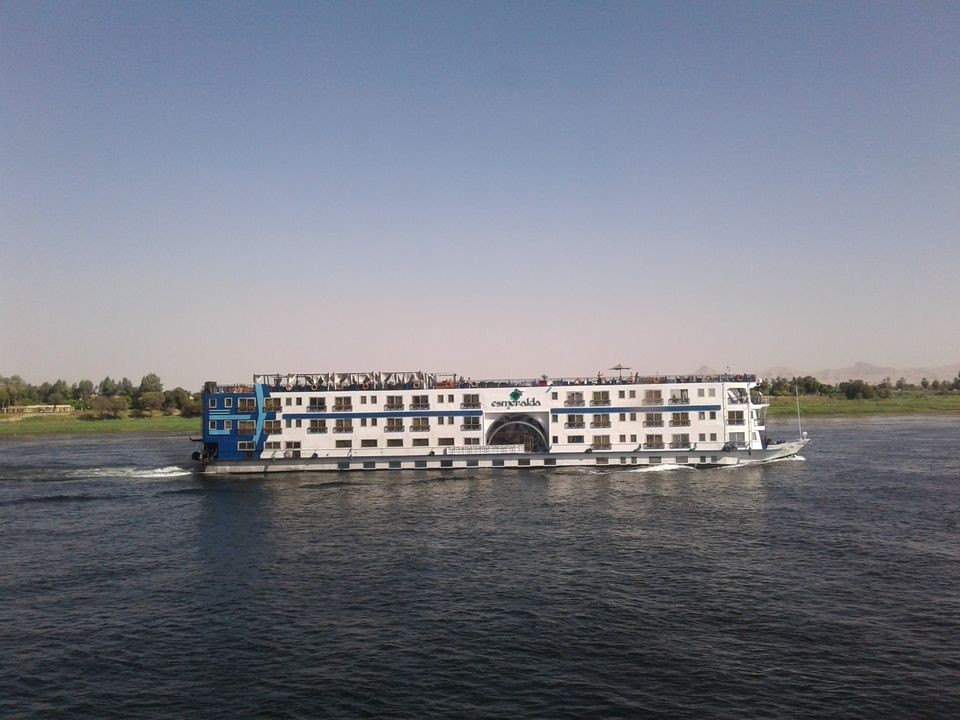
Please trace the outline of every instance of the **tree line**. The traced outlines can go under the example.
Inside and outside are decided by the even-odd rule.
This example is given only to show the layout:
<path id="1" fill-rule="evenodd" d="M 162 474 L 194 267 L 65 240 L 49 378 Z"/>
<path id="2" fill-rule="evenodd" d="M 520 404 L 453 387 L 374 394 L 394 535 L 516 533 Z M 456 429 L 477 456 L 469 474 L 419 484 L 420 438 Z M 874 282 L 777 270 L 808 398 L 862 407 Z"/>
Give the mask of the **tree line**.
<path id="1" fill-rule="evenodd" d="M 759 389 L 762 393 L 774 396 L 792 395 L 799 390 L 801 395 L 821 395 L 833 397 L 843 397 L 849 399 L 882 399 L 891 397 L 895 394 L 914 393 L 931 393 L 946 394 L 960 390 L 960 372 L 957 377 L 951 380 L 931 380 L 924 378 L 917 384 L 907 382 L 903 376 L 894 382 L 891 377 L 886 377 L 878 384 L 871 384 L 859 379 L 843 381 L 835 385 L 823 383 L 811 376 L 788 378 L 780 377 L 762 381 Z"/>
<path id="2" fill-rule="evenodd" d="M 78 410 L 85 410 L 101 417 L 117 417 L 130 411 L 151 413 L 162 412 L 169 414 L 178 413 L 184 416 L 197 416 L 201 414 L 200 400 L 196 394 L 179 387 L 165 391 L 161 379 L 156 373 L 147 373 L 137 386 L 127 377 L 117 380 L 107 376 L 98 383 L 85 379 L 71 385 L 61 379 L 36 385 L 27 382 L 17 375 L 8 377 L 0 376 L 0 407 L 43 404 L 48 405 L 69 405 Z"/>

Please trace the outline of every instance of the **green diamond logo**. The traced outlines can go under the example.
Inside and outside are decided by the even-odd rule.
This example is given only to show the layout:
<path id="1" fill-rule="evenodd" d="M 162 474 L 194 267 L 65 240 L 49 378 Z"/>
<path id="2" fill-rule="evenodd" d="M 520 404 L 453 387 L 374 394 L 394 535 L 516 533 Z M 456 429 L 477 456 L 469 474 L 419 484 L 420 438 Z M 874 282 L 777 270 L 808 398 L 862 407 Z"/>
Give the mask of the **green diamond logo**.
<path id="1" fill-rule="evenodd" d="M 514 389 L 509 396 L 513 401 L 518 401 L 521 397 L 523 393 L 518 389 Z"/>

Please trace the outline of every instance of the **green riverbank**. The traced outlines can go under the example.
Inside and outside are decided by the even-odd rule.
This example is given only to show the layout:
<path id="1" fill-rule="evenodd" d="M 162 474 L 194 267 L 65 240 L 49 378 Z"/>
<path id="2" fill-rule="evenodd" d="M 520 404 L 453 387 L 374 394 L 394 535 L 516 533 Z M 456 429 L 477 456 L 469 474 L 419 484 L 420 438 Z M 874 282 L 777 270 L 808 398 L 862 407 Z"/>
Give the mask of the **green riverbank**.
<path id="1" fill-rule="evenodd" d="M 822 396 L 800 396 L 800 410 L 802 416 L 853 416 L 883 414 L 960 414 L 960 394 L 945 395 L 931 394 L 905 394 L 883 399 L 857 400 Z M 769 416 L 774 417 L 795 416 L 797 411 L 797 402 L 795 397 L 769 397 L 770 403 Z"/>
<path id="2" fill-rule="evenodd" d="M 192 434 L 198 437 L 201 433 L 201 417 L 187 418 L 178 415 L 147 417 L 127 417 L 115 419 L 86 419 L 74 414 L 55 416 L 50 415 L 25 417 L 21 419 L 0 421 L 0 438 L 55 434 L 103 434 L 126 433 L 169 433 Z"/>

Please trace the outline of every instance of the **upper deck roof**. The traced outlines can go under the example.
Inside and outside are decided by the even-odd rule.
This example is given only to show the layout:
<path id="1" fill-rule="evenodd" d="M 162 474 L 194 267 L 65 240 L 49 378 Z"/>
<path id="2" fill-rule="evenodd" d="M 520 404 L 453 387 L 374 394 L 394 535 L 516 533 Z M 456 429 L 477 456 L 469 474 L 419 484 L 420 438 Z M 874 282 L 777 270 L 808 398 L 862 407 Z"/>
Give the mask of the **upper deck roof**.
<path id="1" fill-rule="evenodd" d="M 252 392 L 255 385 L 266 385 L 278 391 L 346 391 L 374 389 L 387 391 L 395 390 L 462 388 L 466 389 L 499 387 L 592 386 L 639 384 L 680 384 L 724 382 L 755 382 L 759 379 L 753 374 L 725 373 L 717 375 L 692 374 L 686 375 L 641 375 L 637 373 L 619 374 L 609 377 L 599 372 L 596 376 L 577 376 L 526 378 L 475 379 L 454 373 L 431 373 L 420 371 L 389 372 L 371 371 L 344 373 L 261 373 L 253 375 L 253 384 L 242 383 L 223 385 L 213 382 L 205 383 L 205 392 Z"/>

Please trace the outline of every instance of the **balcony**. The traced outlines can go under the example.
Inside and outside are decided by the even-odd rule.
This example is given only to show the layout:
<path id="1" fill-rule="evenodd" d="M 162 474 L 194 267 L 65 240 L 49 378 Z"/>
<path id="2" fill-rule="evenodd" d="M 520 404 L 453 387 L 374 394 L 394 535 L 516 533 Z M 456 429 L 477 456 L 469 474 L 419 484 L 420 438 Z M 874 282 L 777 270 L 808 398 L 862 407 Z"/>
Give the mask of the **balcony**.
<path id="1" fill-rule="evenodd" d="M 687 405 L 691 403 L 689 397 L 671 397 L 668 402 L 672 405 Z"/>
<path id="2" fill-rule="evenodd" d="M 325 427 L 310 427 L 306 429 L 308 434 L 326 434 L 329 430 Z"/>
<path id="3" fill-rule="evenodd" d="M 599 406 L 608 406 L 612 404 L 609 398 L 606 399 L 592 400 L 591 399 L 590 406 Z"/>
<path id="4" fill-rule="evenodd" d="M 564 424 L 564 429 L 574 429 L 581 428 L 579 429 L 585 428 L 585 422 L 568 422 Z"/>
<path id="5" fill-rule="evenodd" d="M 384 410 L 404 410 L 404 403 L 384 403 Z"/>
<path id="6" fill-rule="evenodd" d="M 243 413 L 251 413 L 256 412 L 256 403 L 248 403 L 250 404 L 238 405 L 237 411 Z"/>
<path id="7" fill-rule="evenodd" d="M 599 422 L 591 422 L 590 427 L 594 429 L 603 428 L 610 428 L 612 424 L 608 421 L 603 421 Z"/>
<path id="8" fill-rule="evenodd" d="M 273 404 L 268 404 L 264 403 L 264 412 L 281 412 L 281 406 L 279 403 Z"/>
<path id="9" fill-rule="evenodd" d="M 665 423 L 661 420 L 659 421 L 643 421 L 643 427 L 663 427 Z"/>
<path id="10" fill-rule="evenodd" d="M 322 405 L 308 405 L 306 409 L 309 412 L 326 412 L 328 407 L 324 404 Z"/>
<path id="11" fill-rule="evenodd" d="M 610 443 L 605 443 L 595 442 L 591 444 L 591 448 L 598 450 L 610 450 L 611 448 Z"/>
<path id="12" fill-rule="evenodd" d="M 430 410 L 430 404 L 428 403 L 410 403 L 410 410 Z"/>
<path id="13" fill-rule="evenodd" d="M 660 396 L 651 396 L 649 397 L 644 397 L 643 401 L 645 405 L 663 405 L 663 398 Z"/>
<path id="14" fill-rule="evenodd" d="M 729 425 L 738 426 L 742 426 L 746 424 L 745 418 L 728 418 L 727 423 Z"/>
<path id="15" fill-rule="evenodd" d="M 675 441 L 670 443 L 670 449 L 690 449 L 690 440 L 686 441 Z"/>
<path id="16" fill-rule="evenodd" d="M 691 424 L 690 420 L 672 420 L 668 423 L 670 427 L 689 427 Z"/>
<path id="17" fill-rule="evenodd" d="M 584 399 L 569 399 L 564 402 L 564 407 L 584 407 Z"/>
<path id="18" fill-rule="evenodd" d="M 481 402 L 463 402 L 459 405 L 461 409 L 477 409 L 481 408 Z"/>
<path id="19" fill-rule="evenodd" d="M 430 425 L 415 425 L 410 427 L 410 431 L 415 432 L 426 432 L 430 430 Z"/>
<path id="20" fill-rule="evenodd" d="M 347 412 L 353 411 L 352 404 L 336 404 L 332 407 L 334 411 L 349 411 Z"/>
<path id="21" fill-rule="evenodd" d="M 405 429 L 405 427 L 401 425 L 389 425 L 384 427 L 384 432 L 403 432 Z"/>
<path id="22" fill-rule="evenodd" d="M 481 427 L 478 425 L 461 425 L 460 428 L 461 431 L 480 431 Z"/>
<path id="23" fill-rule="evenodd" d="M 728 404 L 747 404 L 750 399 L 746 396 L 728 396 L 727 400 Z"/>
<path id="24" fill-rule="evenodd" d="M 335 427 L 333 430 L 334 433 L 353 433 L 353 426 L 341 426 L 339 427 Z"/>
<path id="25" fill-rule="evenodd" d="M 661 442 L 657 442 L 653 443 L 643 443 L 643 449 L 654 450 L 664 449 L 665 445 Z"/>
<path id="26" fill-rule="evenodd" d="M 238 424 L 237 431 L 237 435 L 254 435 L 256 432 L 255 426 L 251 427 L 239 426 Z"/>

